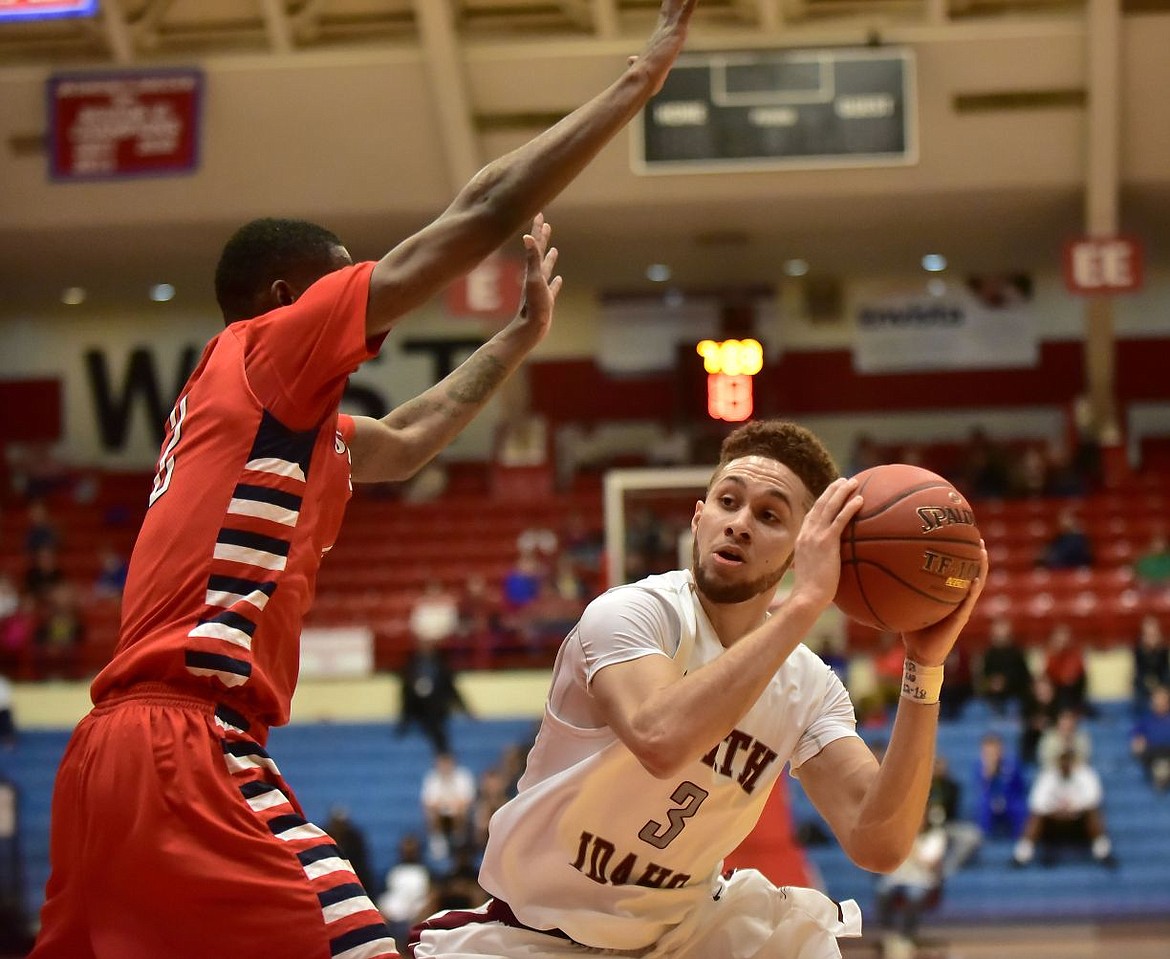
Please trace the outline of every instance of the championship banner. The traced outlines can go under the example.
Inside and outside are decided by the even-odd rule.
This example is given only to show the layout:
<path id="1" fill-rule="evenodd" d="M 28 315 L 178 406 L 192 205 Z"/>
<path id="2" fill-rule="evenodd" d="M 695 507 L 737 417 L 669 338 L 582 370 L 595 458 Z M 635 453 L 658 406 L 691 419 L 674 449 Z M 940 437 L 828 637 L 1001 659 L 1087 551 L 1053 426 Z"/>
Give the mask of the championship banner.
<path id="1" fill-rule="evenodd" d="M 1033 367 L 1038 361 L 1038 346 L 1034 319 L 1029 304 L 1032 285 L 1027 277 L 972 277 L 965 288 L 950 289 L 937 296 L 926 293 L 898 294 L 860 298 L 855 302 L 856 331 L 852 364 L 859 373 L 883 373 L 1018 368 Z"/>
<path id="2" fill-rule="evenodd" d="M 59 74 L 48 81 L 50 149 L 50 172 L 53 179 L 70 181 L 191 173 L 196 167 L 199 141 L 200 106 L 203 77 L 198 70 L 172 70 L 126 73 Z"/>

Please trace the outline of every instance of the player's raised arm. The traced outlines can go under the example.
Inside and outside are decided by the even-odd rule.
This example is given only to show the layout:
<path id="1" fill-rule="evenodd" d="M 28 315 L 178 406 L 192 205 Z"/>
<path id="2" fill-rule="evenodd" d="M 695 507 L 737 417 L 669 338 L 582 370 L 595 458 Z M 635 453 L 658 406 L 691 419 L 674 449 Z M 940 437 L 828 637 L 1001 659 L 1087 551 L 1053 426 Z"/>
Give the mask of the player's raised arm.
<path id="1" fill-rule="evenodd" d="M 525 237 L 526 271 L 522 304 L 515 318 L 446 377 L 420 395 L 400 405 L 383 418 L 354 417 L 355 431 L 350 444 L 354 482 L 386 482 L 409 478 L 438 453 L 468 424 L 524 358 L 545 336 L 551 324 L 555 300 L 563 279 L 553 274 L 557 260 L 557 249 L 549 246 L 551 227 L 539 213 Z"/>
<path id="2" fill-rule="evenodd" d="M 430 298 L 508 240 L 522 225 L 557 196 L 637 113 L 660 88 L 682 48 L 696 0 L 663 0 L 657 25 L 642 52 L 609 88 L 521 147 L 488 164 L 465 185 L 448 208 L 436 220 L 395 247 L 378 262 L 371 277 L 366 331 L 372 336 L 389 330 L 402 316 Z"/>

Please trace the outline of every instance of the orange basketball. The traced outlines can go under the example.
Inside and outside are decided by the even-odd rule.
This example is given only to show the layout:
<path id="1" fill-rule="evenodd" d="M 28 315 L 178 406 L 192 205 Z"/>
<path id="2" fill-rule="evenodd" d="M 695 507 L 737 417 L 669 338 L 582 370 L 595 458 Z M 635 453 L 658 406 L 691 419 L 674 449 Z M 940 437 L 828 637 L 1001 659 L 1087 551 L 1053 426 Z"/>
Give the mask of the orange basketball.
<path id="1" fill-rule="evenodd" d="M 979 570 L 980 536 L 970 504 L 946 479 L 926 469 L 904 463 L 875 466 L 856 475 L 864 505 L 843 532 L 841 549 L 842 569 L 835 604 L 854 621 L 880 629 L 903 632 L 919 629 L 937 622 L 954 609 L 966 595 Z"/>

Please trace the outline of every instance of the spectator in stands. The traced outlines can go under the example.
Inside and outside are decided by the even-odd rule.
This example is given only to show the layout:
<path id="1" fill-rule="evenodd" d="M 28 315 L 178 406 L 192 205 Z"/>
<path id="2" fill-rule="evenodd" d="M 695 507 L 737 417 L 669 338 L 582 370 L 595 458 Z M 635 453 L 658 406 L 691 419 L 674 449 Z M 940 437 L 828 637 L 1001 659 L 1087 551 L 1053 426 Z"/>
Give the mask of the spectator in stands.
<path id="1" fill-rule="evenodd" d="M 1092 545 L 1075 512 L 1070 509 L 1064 509 L 1058 514 L 1056 531 L 1037 558 L 1036 565 L 1053 570 L 1064 570 L 1092 567 L 1094 560 Z"/>
<path id="2" fill-rule="evenodd" d="M 93 584 L 93 595 L 99 599 L 115 599 L 121 597 L 128 573 L 128 564 L 125 558 L 106 543 L 99 552 L 99 569 Z"/>
<path id="3" fill-rule="evenodd" d="M 1170 688 L 1159 686 L 1151 691 L 1148 711 L 1139 717 L 1135 725 L 1131 741 L 1131 749 L 1142 765 L 1147 778 L 1161 793 L 1170 788 Z"/>
<path id="4" fill-rule="evenodd" d="M 1020 835 L 1027 817 L 1027 784 L 1020 764 L 1006 754 L 1002 737 L 998 733 L 990 732 L 982 737 L 972 779 L 976 788 L 976 821 L 983 837 L 1005 836 L 1014 840 Z"/>
<path id="5" fill-rule="evenodd" d="M 547 420 L 541 415 L 530 412 L 521 412 L 509 417 L 500 427 L 497 445 L 496 459 L 502 466 L 517 467 L 541 466 L 547 462 L 549 455 L 549 445 Z"/>
<path id="6" fill-rule="evenodd" d="M 1029 794 L 1028 803 L 1029 815 L 1022 837 L 1017 841 L 1013 854 L 1013 865 L 1024 866 L 1032 862 L 1039 846 L 1044 863 L 1053 863 L 1056 847 L 1063 846 L 1088 849 L 1096 861 L 1111 866 L 1115 864 L 1111 840 L 1106 830 L 1102 811 L 1103 791 L 1100 777 L 1094 768 L 1078 759 L 1074 751 L 1068 750 L 1060 756 L 1055 767 L 1047 767 L 1040 770 Z"/>
<path id="7" fill-rule="evenodd" d="M 446 589 L 442 581 L 432 577 L 425 582 L 423 593 L 412 606 L 408 624 L 415 640 L 425 640 L 432 646 L 448 639 L 457 632 L 459 620 L 458 601 L 454 595 Z"/>
<path id="8" fill-rule="evenodd" d="M 1092 741 L 1089 733 L 1082 724 L 1080 711 L 1067 708 L 1059 710 L 1055 723 L 1041 734 L 1037 747 L 1037 763 L 1042 768 L 1055 767 L 1064 753 L 1071 751 L 1081 763 L 1090 763 L 1092 756 Z"/>
<path id="9" fill-rule="evenodd" d="M 342 856 L 352 867 L 364 889 L 371 890 L 375 888 L 372 883 L 373 877 L 370 866 L 367 840 L 364 832 L 352 819 L 347 808 L 341 805 L 335 805 L 330 809 L 328 818 L 323 828 L 333 840 Z"/>
<path id="10" fill-rule="evenodd" d="M 1001 445 L 994 443 L 982 427 L 974 427 L 970 432 L 962 455 L 958 485 L 973 498 L 999 498 L 1008 494 L 1010 486 L 1010 468 L 1006 451 Z"/>
<path id="11" fill-rule="evenodd" d="M 579 574 L 585 579 L 589 592 L 595 594 L 602 588 L 601 577 L 602 558 L 604 551 L 604 544 L 600 529 L 591 525 L 584 514 L 578 510 L 573 510 L 566 518 L 561 532 L 562 552 L 572 560 Z"/>
<path id="12" fill-rule="evenodd" d="M 541 582 L 539 595 L 514 618 L 513 622 L 523 642 L 530 660 L 551 662 L 552 653 L 575 623 L 586 605 L 586 599 L 579 596 L 562 595 L 555 580 L 547 579 Z"/>
<path id="13" fill-rule="evenodd" d="M 458 620 L 457 633 L 465 647 L 470 649 L 474 666 L 483 669 L 489 668 L 500 644 L 502 636 L 501 613 L 502 598 L 498 589 L 494 588 L 481 573 L 470 573 L 464 582 L 463 589 L 458 601 Z"/>
<path id="14" fill-rule="evenodd" d="M 1147 710 L 1151 693 L 1158 687 L 1170 687 L 1170 649 L 1166 642 L 1160 621 L 1154 614 L 1146 614 L 1140 622 L 1139 634 L 1133 650 L 1133 689 L 1135 714 L 1140 716 Z"/>
<path id="15" fill-rule="evenodd" d="M 500 767 L 490 767 L 481 773 L 478 780 L 476 795 L 471 815 L 470 842 L 477 857 L 481 854 L 486 846 L 488 834 L 488 827 L 491 817 L 510 797 L 508 780 Z"/>
<path id="16" fill-rule="evenodd" d="M 1042 449 L 1035 445 L 1028 445 L 1012 465 L 1011 474 L 1011 491 L 1014 495 L 1024 497 L 1040 497 L 1048 494 L 1048 462 Z"/>
<path id="17" fill-rule="evenodd" d="M 912 959 L 916 951 L 916 940 L 922 915 L 941 891 L 943 883 L 943 865 L 947 844 L 947 835 L 939 823 L 942 813 L 937 807 L 929 806 L 923 818 L 922 828 L 912 846 L 908 858 L 894 870 L 878 878 L 876 901 L 879 925 L 887 932 L 882 941 L 882 959 Z"/>
<path id="18" fill-rule="evenodd" d="M 962 788 L 958 781 L 951 775 L 946 757 L 936 753 L 934 770 L 927 805 L 937 825 L 943 829 L 947 838 L 947 848 L 943 864 L 943 875 L 950 875 L 972 858 L 982 842 L 982 831 L 978 825 L 962 817 Z"/>
<path id="19" fill-rule="evenodd" d="M 1031 672 L 1023 649 L 1016 643 L 1011 621 L 1003 616 L 994 618 L 990 625 L 990 645 L 980 659 L 978 684 L 980 693 L 995 714 L 1001 715 L 1012 710 L 1021 711 L 1028 697 L 1032 683 Z"/>
<path id="20" fill-rule="evenodd" d="M 1159 528 L 1152 533 L 1151 538 L 1144 550 L 1133 562 L 1133 570 L 1136 578 L 1143 587 L 1163 587 L 1170 586 L 1170 543 L 1164 530 Z"/>
<path id="21" fill-rule="evenodd" d="M 19 678 L 26 678 L 30 665 L 28 658 L 35 645 L 36 632 L 39 620 L 36 603 L 32 597 L 25 595 L 19 597 L 19 602 L 15 610 L 0 622 L 0 653 L 4 666 L 4 671 Z"/>
<path id="22" fill-rule="evenodd" d="M 947 680 L 940 701 L 940 719 L 954 721 L 960 718 L 964 708 L 974 695 L 974 677 L 971 652 L 967 644 L 956 644 L 948 656 L 945 665 Z"/>
<path id="23" fill-rule="evenodd" d="M 85 627 L 76 599 L 75 591 L 68 582 L 59 582 L 49 589 L 46 594 L 42 614 L 37 625 L 34 642 L 37 675 L 43 679 L 77 679 L 80 674 L 79 651 L 85 636 Z"/>
<path id="24" fill-rule="evenodd" d="M 1047 459 L 1047 477 L 1045 495 L 1052 497 L 1070 497 L 1087 495 L 1093 484 L 1093 474 L 1083 455 L 1086 447 L 1080 446 L 1076 453 L 1072 454 L 1061 444 L 1053 444 L 1048 448 Z"/>
<path id="25" fill-rule="evenodd" d="M 1058 709 L 1070 709 L 1080 712 L 1088 712 L 1086 699 L 1087 673 L 1083 650 L 1073 636 L 1070 626 L 1066 623 L 1055 623 L 1048 640 L 1043 671 L 1053 686 Z"/>
<path id="26" fill-rule="evenodd" d="M 384 890 L 377 900 L 378 909 L 386 919 L 397 942 L 405 942 L 411 926 L 433 911 L 432 900 L 432 872 L 423 861 L 422 845 L 418 836 L 413 833 L 408 833 L 400 839 L 398 849 L 398 861 L 388 870 Z"/>
<path id="27" fill-rule="evenodd" d="M 877 688 L 876 692 L 883 718 L 899 703 L 902 691 L 904 652 L 898 634 L 886 631 L 881 634 L 879 641 L 880 646 L 874 657 L 873 666 Z"/>
<path id="28" fill-rule="evenodd" d="M 463 911 L 476 909 L 485 903 L 489 898 L 479 884 L 476 864 L 468 847 L 464 846 L 453 850 L 449 868 L 442 872 L 435 883 L 433 905 L 436 910 L 452 910 Z"/>
<path id="29" fill-rule="evenodd" d="M 559 551 L 559 542 L 557 533 L 552 529 L 543 525 L 533 525 L 527 527 L 518 535 L 516 545 L 518 553 L 534 555 L 546 567 L 552 563 Z"/>
<path id="30" fill-rule="evenodd" d="M 470 710 L 459 689 L 455 671 L 450 664 L 441 640 L 425 632 L 415 634 L 415 646 L 398 673 L 401 695 L 401 709 L 397 732 L 402 735 L 413 725 L 417 725 L 430 742 L 436 754 L 448 754 L 450 747 L 448 726 L 451 714 L 457 711 L 470 715 Z"/>
<path id="31" fill-rule="evenodd" d="M 46 601 L 51 590 L 66 580 L 60 564 L 57 551 L 53 546 L 42 545 L 31 554 L 24 578 L 24 592 L 30 596 L 40 605 Z"/>
<path id="32" fill-rule="evenodd" d="M 625 536 L 626 582 L 634 581 L 648 575 L 665 570 L 674 564 L 676 558 L 673 553 L 673 545 L 670 541 L 663 522 L 651 507 L 643 506 L 632 511 L 628 516 Z"/>
<path id="33" fill-rule="evenodd" d="M 1030 766 L 1036 763 L 1039 740 L 1046 730 L 1054 725 L 1061 707 L 1057 699 L 1055 688 L 1047 675 L 1042 674 L 1034 678 L 1030 693 L 1024 705 L 1021 718 L 1020 751 L 1020 760 Z"/>
<path id="34" fill-rule="evenodd" d="M 27 514 L 28 525 L 25 535 L 25 551 L 27 556 L 31 558 L 40 551 L 47 548 L 56 551 L 60 546 L 60 535 L 57 527 L 50 517 L 46 504 L 40 499 L 34 499 L 28 503 Z"/>
<path id="35" fill-rule="evenodd" d="M 17 744 L 17 733 L 13 701 L 13 688 L 8 676 L 0 672 L 0 747 L 6 750 L 10 750 Z"/>
<path id="36" fill-rule="evenodd" d="M 876 441 L 869 433 L 860 432 L 855 437 L 845 471 L 846 475 L 853 476 L 865 470 L 881 464 L 885 461 L 880 447 Z"/>
<path id="37" fill-rule="evenodd" d="M 420 796 L 428 834 L 428 856 L 432 864 L 444 862 L 454 851 L 465 847 L 468 841 L 471 808 L 476 795 L 475 780 L 471 772 L 457 761 L 451 752 L 440 752 L 435 755 L 432 767 L 424 775 Z"/>
<path id="38" fill-rule="evenodd" d="M 16 613 L 20 605 L 20 594 L 10 576 L 0 570 L 0 630 L 2 630 L 4 621 Z"/>
<path id="39" fill-rule="evenodd" d="M 535 551 L 518 551 L 515 562 L 505 575 L 502 583 L 504 611 L 507 616 L 513 617 L 538 597 L 547 572 L 546 568 Z"/>

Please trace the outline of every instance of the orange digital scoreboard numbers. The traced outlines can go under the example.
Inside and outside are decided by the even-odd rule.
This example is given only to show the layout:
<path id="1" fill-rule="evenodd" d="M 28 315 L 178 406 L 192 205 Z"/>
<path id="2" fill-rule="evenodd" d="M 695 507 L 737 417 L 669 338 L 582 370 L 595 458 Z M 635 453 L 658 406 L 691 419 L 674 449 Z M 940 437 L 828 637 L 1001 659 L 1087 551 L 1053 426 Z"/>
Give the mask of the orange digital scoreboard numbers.
<path id="1" fill-rule="evenodd" d="M 751 417 L 754 408 L 752 377 L 763 368 L 763 348 L 756 339 L 733 339 L 718 341 L 707 339 L 696 344 L 696 352 L 702 357 L 707 377 L 707 407 L 710 418 L 732 422 L 741 422 Z"/>

